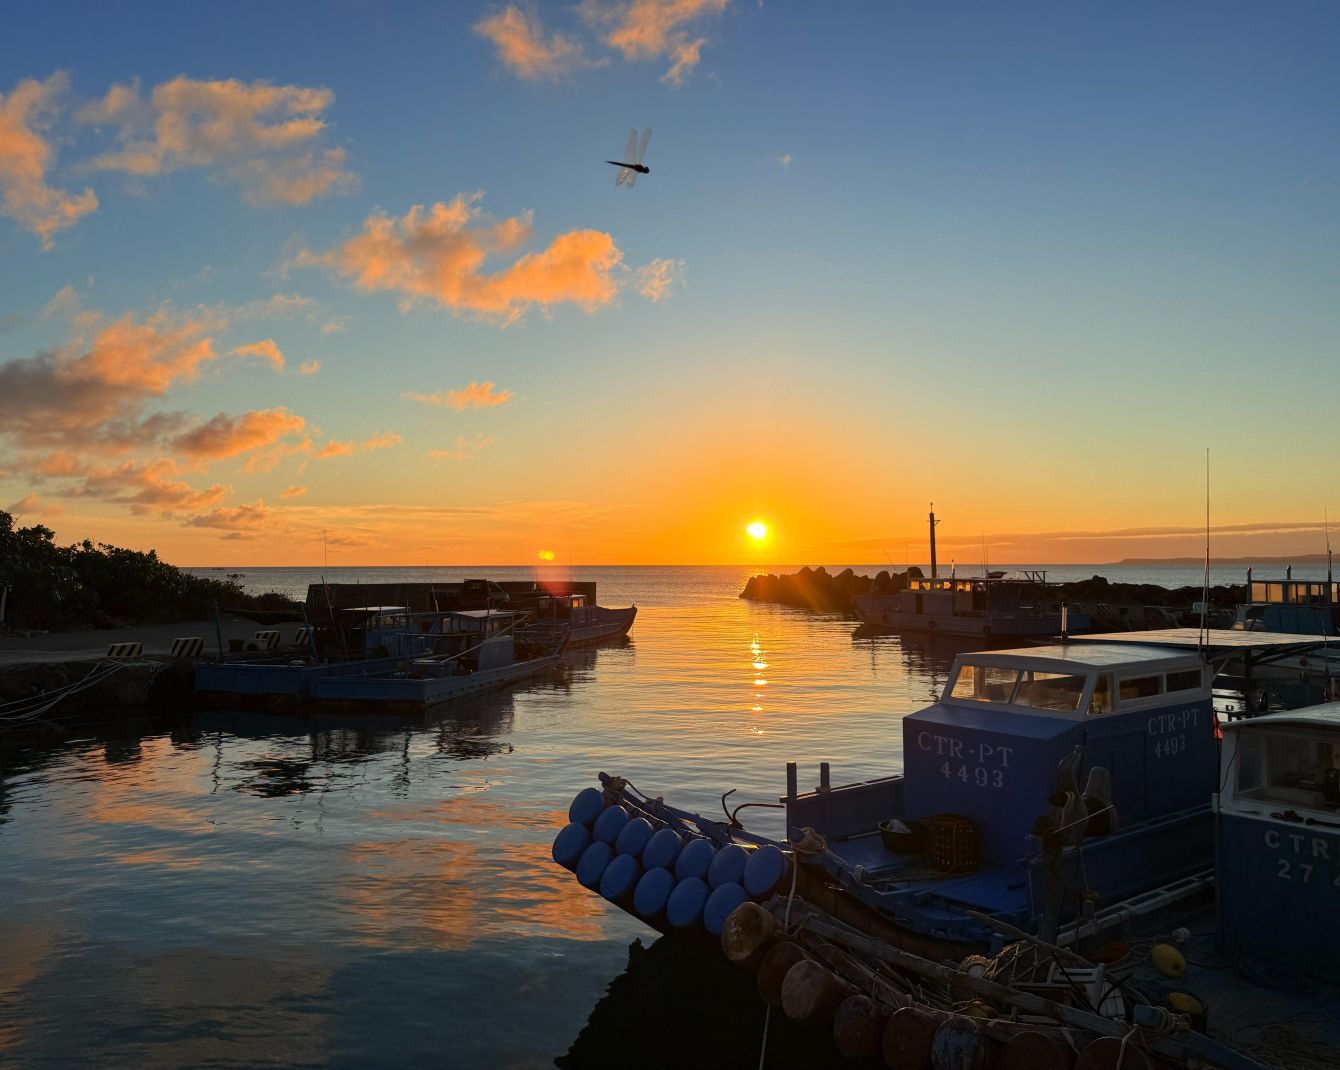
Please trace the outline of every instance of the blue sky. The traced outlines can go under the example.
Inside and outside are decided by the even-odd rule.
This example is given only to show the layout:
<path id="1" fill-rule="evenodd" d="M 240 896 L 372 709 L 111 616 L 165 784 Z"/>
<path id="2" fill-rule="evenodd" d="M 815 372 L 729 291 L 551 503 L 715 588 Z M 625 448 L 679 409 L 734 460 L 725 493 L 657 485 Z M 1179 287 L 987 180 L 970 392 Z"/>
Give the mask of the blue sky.
<path id="1" fill-rule="evenodd" d="M 1015 539 L 1015 557 L 1090 560 L 1123 529 L 1194 527 L 1201 512 L 1204 446 L 1213 448 L 1222 522 L 1269 526 L 1265 534 L 1225 536 L 1225 554 L 1267 545 L 1310 547 L 1337 454 L 1330 423 L 1340 267 L 1337 12 L 1332 4 L 845 5 L 700 3 L 694 17 L 674 23 L 671 0 L 606 1 L 603 21 L 561 3 L 516 8 L 544 43 L 561 34 L 586 60 L 551 77 L 521 78 L 476 27 L 508 5 L 10 5 L 0 91 L 68 73 L 38 132 L 56 155 L 45 181 L 64 192 L 95 188 L 99 206 L 42 242 L 20 219 L 0 217 L 0 363 L 29 361 L 46 346 L 79 355 L 72 316 L 40 312 L 62 288 L 106 318 L 213 310 L 207 333 L 220 357 L 138 405 L 195 420 L 284 407 L 322 441 L 361 443 L 394 431 L 398 444 L 323 460 L 296 451 L 268 472 L 245 471 L 251 453 L 181 457 L 168 439 L 109 454 L 82 428 L 66 445 L 95 470 L 168 461 L 174 481 L 227 492 L 188 503 L 129 504 L 84 470 L 58 478 L 40 472 L 55 444 L 0 422 L 0 498 L 71 539 L 92 533 L 193 561 L 307 561 L 323 527 L 348 529 L 348 561 L 524 561 L 552 542 L 589 561 L 752 560 L 739 521 L 766 515 L 781 559 L 844 559 L 859 544 L 915 538 L 931 497 L 975 541 L 984 530 Z M 395 289 L 364 293 L 332 266 L 298 262 L 343 247 L 379 212 L 392 217 L 478 191 L 477 209 L 498 220 L 534 213 L 527 243 L 487 261 L 493 272 L 573 231 L 607 235 L 621 255 L 616 295 L 594 307 L 531 305 L 511 324 Z M 252 203 L 239 185 L 234 156 L 141 177 L 88 165 L 119 145 L 113 126 L 75 123 L 78 110 L 135 79 L 143 96 L 178 77 L 331 90 L 320 133 L 299 149 L 342 150 L 346 184 L 306 203 Z M 638 13 L 671 27 L 667 52 L 629 60 L 609 38 Z M 614 159 L 632 125 L 654 127 L 646 175 L 632 191 L 614 188 Z M 513 394 L 505 405 L 455 410 L 404 400 L 489 380 Z M 680 86 L 664 81 L 674 41 L 706 41 Z M 268 337 L 284 352 L 285 373 L 226 353 Z M 656 302 L 638 293 L 636 269 L 661 261 L 673 282 Z M 311 302 L 287 319 L 246 314 L 277 294 Z M 1185 552 L 1179 541 L 1139 539 L 1130 552 Z"/>

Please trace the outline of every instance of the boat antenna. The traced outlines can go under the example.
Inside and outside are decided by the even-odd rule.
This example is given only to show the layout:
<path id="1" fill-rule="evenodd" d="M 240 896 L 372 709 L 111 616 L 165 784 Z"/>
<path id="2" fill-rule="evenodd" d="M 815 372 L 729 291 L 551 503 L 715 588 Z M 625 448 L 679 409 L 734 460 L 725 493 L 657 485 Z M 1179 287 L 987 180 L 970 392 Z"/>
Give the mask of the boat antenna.
<path id="1" fill-rule="evenodd" d="M 936 543 L 936 530 L 937 521 L 934 513 L 933 504 L 931 501 L 929 515 L 930 543 L 930 557 L 931 579 L 938 578 Z"/>
<path id="2" fill-rule="evenodd" d="M 1207 616 L 1210 579 L 1210 449 L 1207 445 L 1205 463 L 1206 482 L 1205 501 L 1206 508 L 1205 539 L 1205 552 L 1200 621 L 1200 631 L 1198 637 L 1198 645 L 1203 653 L 1208 644 L 1208 633 Z"/>

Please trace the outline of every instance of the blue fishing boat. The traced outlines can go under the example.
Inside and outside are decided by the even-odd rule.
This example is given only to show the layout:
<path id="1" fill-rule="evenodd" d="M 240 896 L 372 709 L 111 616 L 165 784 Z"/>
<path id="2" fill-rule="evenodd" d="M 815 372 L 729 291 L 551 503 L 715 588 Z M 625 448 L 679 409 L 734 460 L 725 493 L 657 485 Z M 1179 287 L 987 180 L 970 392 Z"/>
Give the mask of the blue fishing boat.
<path id="1" fill-rule="evenodd" d="M 569 643 L 567 628 L 534 637 L 518 627 L 523 618 L 516 613 L 483 609 L 440 613 L 407 615 L 405 627 L 394 623 L 385 631 L 369 630 L 367 642 L 400 655 L 392 667 L 367 665 L 360 671 L 326 675 L 311 682 L 310 701 L 314 707 L 337 710 L 418 713 L 464 697 L 507 686 L 554 668 Z"/>

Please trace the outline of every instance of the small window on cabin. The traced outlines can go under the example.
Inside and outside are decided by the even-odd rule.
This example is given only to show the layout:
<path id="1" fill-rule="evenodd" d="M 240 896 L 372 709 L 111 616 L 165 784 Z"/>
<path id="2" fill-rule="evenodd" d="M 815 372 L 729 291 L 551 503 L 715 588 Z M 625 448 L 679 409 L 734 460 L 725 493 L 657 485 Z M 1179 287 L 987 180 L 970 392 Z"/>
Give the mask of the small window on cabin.
<path id="1" fill-rule="evenodd" d="M 1167 673 L 1166 680 L 1166 690 L 1171 693 L 1179 691 L 1198 690 L 1202 689 L 1202 671 L 1198 669 Z"/>
<path id="2" fill-rule="evenodd" d="M 1263 758 L 1260 740 L 1249 733 L 1239 733 L 1238 740 L 1247 739 L 1241 743 L 1236 758 L 1238 771 L 1236 793 L 1240 796 L 1250 795 L 1261 788 L 1263 780 Z"/>
<path id="3" fill-rule="evenodd" d="M 983 701 L 1001 703 L 1010 703 L 1016 684 L 1021 674 L 1019 670 L 991 667 L 980 667 L 979 671 L 981 682 L 979 698 Z"/>
<path id="4" fill-rule="evenodd" d="M 1340 808 L 1340 746 L 1329 740 L 1306 736 L 1269 735 L 1263 740 L 1264 762 L 1264 782 L 1260 788 L 1250 793 L 1250 797 L 1278 804 L 1333 810 Z"/>
<path id="5" fill-rule="evenodd" d="M 1094 716 L 1103 715 L 1111 712 L 1113 708 L 1113 677 L 1109 674 L 1105 674 L 1098 677 L 1091 699 L 1088 714 Z"/>
<path id="6" fill-rule="evenodd" d="M 972 665 L 963 665 L 959 669 L 954 686 L 950 694 L 951 698 L 963 700 L 977 700 L 977 667 Z"/>
<path id="7" fill-rule="evenodd" d="M 1079 675 L 1025 671 L 1013 700 L 1013 704 L 1033 708 L 1069 712 L 1074 712 L 1078 707 L 1085 685 L 1085 677 Z"/>
<path id="8" fill-rule="evenodd" d="M 1119 697 L 1122 702 L 1136 701 L 1157 696 L 1162 693 L 1163 677 L 1159 675 L 1122 679 L 1119 683 Z"/>

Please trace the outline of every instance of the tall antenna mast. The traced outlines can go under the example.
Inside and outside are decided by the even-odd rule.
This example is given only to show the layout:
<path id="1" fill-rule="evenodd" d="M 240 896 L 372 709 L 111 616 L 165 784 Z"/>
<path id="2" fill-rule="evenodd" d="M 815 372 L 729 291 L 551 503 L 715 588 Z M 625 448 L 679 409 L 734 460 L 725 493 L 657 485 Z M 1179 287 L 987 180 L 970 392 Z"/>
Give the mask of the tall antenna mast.
<path id="1" fill-rule="evenodd" d="M 1207 623 L 1208 595 L 1210 583 L 1210 448 L 1206 447 L 1205 471 L 1206 475 L 1205 508 L 1205 553 L 1200 621 L 1200 631 L 1197 644 L 1202 647 L 1208 646 L 1208 627 Z"/>
<path id="2" fill-rule="evenodd" d="M 933 509 L 933 502 L 931 502 L 929 516 L 930 542 L 930 558 L 931 578 L 934 579 L 938 576 L 937 564 L 936 535 L 935 531 L 937 523 Z"/>

